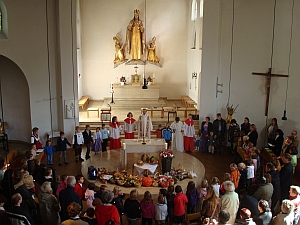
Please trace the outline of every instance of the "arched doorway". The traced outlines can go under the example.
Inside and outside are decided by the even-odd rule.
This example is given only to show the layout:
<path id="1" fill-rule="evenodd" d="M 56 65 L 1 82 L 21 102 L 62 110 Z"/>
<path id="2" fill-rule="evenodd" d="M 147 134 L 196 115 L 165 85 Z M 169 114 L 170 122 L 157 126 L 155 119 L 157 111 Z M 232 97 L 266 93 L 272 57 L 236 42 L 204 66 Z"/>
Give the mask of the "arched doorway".
<path id="1" fill-rule="evenodd" d="M 29 88 L 27 80 L 24 74 L 18 65 L 8 58 L 4 56 L 0 55 L 0 66 L 1 70 L 0 72 L 1 90 L 0 94 L 2 101 L 2 106 L 0 103 L 0 116 L 1 120 L 7 122 L 8 128 L 6 131 L 10 140 L 18 140 L 28 142 L 28 135 L 30 134 L 31 126 L 30 98 L 29 93 Z"/>

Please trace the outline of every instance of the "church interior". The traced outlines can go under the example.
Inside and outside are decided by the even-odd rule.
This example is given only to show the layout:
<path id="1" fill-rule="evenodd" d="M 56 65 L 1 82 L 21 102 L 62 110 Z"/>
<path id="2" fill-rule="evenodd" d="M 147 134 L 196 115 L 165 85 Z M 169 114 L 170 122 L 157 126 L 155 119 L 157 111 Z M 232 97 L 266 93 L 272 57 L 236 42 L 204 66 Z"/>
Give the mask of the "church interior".
<path id="1" fill-rule="evenodd" d="M 30 138 L 33 127 L 38 127 L 40 139 L 44 146 L 49 139 L 55 146 L 61 130 L 71 143 L 77 125 L 83 132 L 88 124 L 93 134 L 103 124 L 108 128 L 114 115 L 122 125 L 129 111 L 137 121 L 145 107 L 153 125 L 153 131 L 149 137 L 149 147 L 157 138 L 156 130 L 167 123 L 172 124 L 177 116 L 183 123 L 191 113 L 194 122 L 195 136 L 201 131 L 201 123 L 209 116 L 212 123 L 219 112 L 225 121 L 235 119 L 240 126 L 246 117 L 256 126 L 258 135 L 256 149 L 265 149 L 268 144 L 268 130 L 273 118 L 277 118 L 278 127 L 283 131 L 285 139 L 294 130 L 300 132 L 300 121 L 298 117 L 300 94 L 298 86 L 300 82 L 300 41 L 300 0 L 147 0 L 25 0 L 0 0 L 0 158 L 11 165 L 14 169 L 22 166 L 21 161 L 27 151 L 31 149 Z M 125 135 L 122 131 L 120 135 L 122 147 L 97 154 L 91 153 L 91 157 L 78 164 L 75 160 L 73 147 L 67 150 L 68 165 L 58 165 L 59 153 L 54 152 L 52 168 L 59 177 L 67 171 L 72 175 L 82 174 L 86 178 L 85 186 L 94 181 L 97 191 L 104 182 L 90 180 L 87 174 L 89 166 L 104 167 L 114 171 L 126 170 L 134 175 L 134 165 L 141 157 L 141 153 L 154 154 L 143 149 L 138 153 L 128 153 L 128 165 L 124 167 Z M 223 182 L 224 172 L 230 172 L 229 164 L 244 161 L 244 155 L 232 154 L 227 140 L 225 150 L 222 154 L 209 154 L 200 150 L 189 153 L 173 150 L 175 157 L 172 164 L 173 168 L 183 166 L 186 172 L 194 172 L 198 175 L 192 179 L 198 187 L 205 178 L 209 181 L 216 176 Z M 138 187 L 139 199 L 147 189 L 157 199 L 159 187 Z M 300 167 L 296 166 L 293 184 L 300 185 Z M 185 192 L 190 178 L 179 182 Z M 123 192 L 127 195 L 135 188 L 124 188 Z M 43 163 L 47 164 L 47 157 L 41 157 Z M 86 147 L 83 147 L 82 158 L 86 153 Z M 269 162 L 261 156 L 263 164 Z M 106 184 L 112 190 L 115 185 Z M 135 139 L 139 133 L 134 130 Z M 160 172 L 160 162 L 156 172 Z M 161 151 L 165 146 L 161 142 Z M 298 151 L 296 163 L 300 156 Z"/>

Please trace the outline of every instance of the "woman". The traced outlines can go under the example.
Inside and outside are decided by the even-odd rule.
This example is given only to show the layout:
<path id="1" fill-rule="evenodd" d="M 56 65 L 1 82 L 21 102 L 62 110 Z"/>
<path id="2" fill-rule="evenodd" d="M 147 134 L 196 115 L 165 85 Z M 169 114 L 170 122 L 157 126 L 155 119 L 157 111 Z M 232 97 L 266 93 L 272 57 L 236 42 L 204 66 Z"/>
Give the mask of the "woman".
<path id="1" fill-rule="evenodd" d="M 182 135 L 183 127 L 183 123 L 181 122 L 179 117 L 176 117 L 174 122 L 170 126 L 174 133 L 173 134 L 172 143 L 173 149 L 178 151 L 183 152 L 184 148 L 183 143 L 183 133 Z"/>
<path id="2" fill-rule="evenodd" d="M 248 138 L 249 136 L 249 140 L 252 144 L 253 142 L 253 146 L 256 147 L 257 143 L 258 135 L 257 129 L 255 124 L 251 124 L 250 126 L 250 130 L 247 134 Z"/>
<path id="3" fill-rule="evenodd" d="M 121 144 L 120 133 L 122 131 L 122 127 L 121 127 L 119 122 L 118 121 L 116 116 L 113 116 L 112 119 L 112 121 L 109 126 L 110 134 L 110 150 L 115 149 L 119 149 L 121 148 Z"/>
<path id="4" fill-rule="evenodd" d="M 40 213 L 42 220 L 43 221 L 41 221 L 43 225 L 56 225 L 60 224 L 60 215 L 59 217 L 60 206 L 58 201 L 54 195 L 53 196 L 53 191 L 51 187 L 51 182 L 45 181 L 41 187 L 39 197 L 39 205 Z"/>
<path id="5" fill-rule="evenodd" d="M 239 199 L 238 195 L 235 191 L 235 187 L 233 182 L 229 181 L 225 181 L 224 184 L 224 188 L 226 191 L 226 192 L 221 198 L 221 210 L 225 210 L 229 212 L 230 214 L 230 219 L 228 222 L 228 224 L 234 224 L 235 222 L 235 220 L 239 206 Z"/>
<path id="6" fill-rule="evenodd" d="M 103 205 L 97 205 L 95 209 L 95 215 L 97 220 L 97 224 L 99 225 L 103 225 L 109 220 L 111 220 L 115 223 L 113 224 L 118 224 L 120 219 L 119 213 L 118 210 L 115 205 L 112 205 L 111 202 L 113 201 L 114 195 L 111 191 L 106 190 L 102 192 Z"/>
<path id="7" fill-rule="evenodd" d="M 213 131 L 213 126 L 211 122 L 210 121 L 210 117 L 206 117 L 205 119 L 206 120 L 202 122 L 201 127 L 201 140 L 202 138 L 201 145 L 201 152 L 207 152 L 207 138 L 209 134 L 209 133 Z"/>
<path id="8" fill-rule="evenodd" d="M 206 201 L 205 199 L 202 206 L 201 215 L 205 218 L 210 218 L 218 220 L 218 216 L 220 211 L 220 205 L 219 198 L 216 194 L 213 187 L 212 186 L 208 186 L 206 190 L 207 190 Z"/>
<path id="9" fill-rule="evenodd" d="M 300 187 L 298 186 L 291 186 L 290 189 L 289 194 L 290 192 L 290 196 L 289 198 L 292 202 L 294 204 L 295 210 L 294 220 L 294 224 L 297 224 L 299 220 L 300 216 Z"/>
<path id="10" fill-rule="evenodd" d="M 268 126 L 267 131 L 268 139 L 268 143 L 274 144 L 275 143 L 276 131 L 278 128 L 277 119 L 275 118 L 273 118 L 270 125 Z"/>
<path id="11" fill-rule="evenodd" d="M 284 147 L 282 148 L 282 152 L 281 152 L 282 154 L 287 153 L 289 153 L 291 148 L 293 148 L 291 147 L 295 145 L 293 145 L 294 137 L 292 136 L 287 136 L 284 142 Z"/>
<path id="12" fill-rule="evenodd" d="M 43 149 L 43 146 L 38 133 L 39 132 L 39 128 L 35 127 L 32 129 L 31 144 L 35 144 L 37 149 Z"/>
<path id="13" fill-rule="evenodd" d="M 276 216 L 273 221 L 273 225 L 289 225 L 293 224 L 294 216 L 294 205 L 292 201 L 288 200 L 283 200 L 282 202 L 281 209 L 281 213 Z"/>
<path id="14" fill-rule="evenodd" d="M 277 129 L 275 132 L 276 134 L 275 139 L 275 143 L 273 144 L 269 143 L 271 149 L 277 157 L 280 156 L 282 147 L 284 140 L 284 134 L 282 130 L 281 129 Z"/>
<path id="15" fill-rule="evenodd" d="M 269 225 L 269 224 L 272 219 L 272 213 L 268 203 L 266 200 L 260 200 L 258 203 L 258 209 L 260 213 L 260 214 L 254 217 L 254 222 L 258 225 Z"/>
<path id="16" fill-rule="evenodd" d="M 245 135 L 249 133 L 250 131 L 250 125 L 249 118 L 247 117 L 244 118 L 244 122 L 245 123 L 241 124 L 241 130 L 244 134 Z"/>
<path id="17" fill-rule="evenodd" d="M 130 111 L 127 115 L 127 117 L 124 121 L 124 125 L 125 139 L 134 139 L 134 134 L 136 123 L 135 125 L 136 120 L 133 117 L 133 115 Z"/>
<path id="18" fill-rule="evenodd" d="M 81 220 L 79 216 L 81 212 L 81 207 L 78 203 L 74 202 L 72 202 L 68 205 L 67 210 L 67 211 L 69 218 L 69 219 L 61 223 L 61 225 L 88 225 L 88 223 Z"/>

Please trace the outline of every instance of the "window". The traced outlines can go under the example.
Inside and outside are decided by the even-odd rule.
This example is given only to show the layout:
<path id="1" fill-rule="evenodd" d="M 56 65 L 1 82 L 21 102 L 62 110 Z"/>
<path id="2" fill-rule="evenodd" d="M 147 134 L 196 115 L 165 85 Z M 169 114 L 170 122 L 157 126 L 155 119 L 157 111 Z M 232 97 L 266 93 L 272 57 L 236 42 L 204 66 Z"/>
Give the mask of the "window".
<path id="1" fill-rule="evenodd" d="M 5 5 L 4 5 L 3 1 L 0 0 L 0 39 L 7 39 L 8 35 L 8 28 L 7 13 Z"/>
<path id="2" fill-rule="evenodd" d="M 2 12 L 0 7 L 0 33 L 2 30 Z"/>

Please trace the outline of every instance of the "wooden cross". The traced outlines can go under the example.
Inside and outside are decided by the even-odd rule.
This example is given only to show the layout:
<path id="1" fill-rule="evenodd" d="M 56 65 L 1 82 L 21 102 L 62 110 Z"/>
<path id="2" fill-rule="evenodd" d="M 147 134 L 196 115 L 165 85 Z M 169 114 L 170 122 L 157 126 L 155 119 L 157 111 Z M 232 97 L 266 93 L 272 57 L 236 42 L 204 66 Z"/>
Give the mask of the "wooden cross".
<path id="1" fill-rule="evenodd" d="M 273 74 L 272 73 L 272 68 L 269 68 L 268 72 L 266 73 L 261 73 L 253 72 L 252 75 L 258 75 L 265 76 L 267 77 L 266 84 L 267 94 L 266 98 L 265 115 L 266 116 L 268 115 L 269 101 L 270 94 L 271 78 L 274 77 L 289 77 L 289 75 Z"/>

